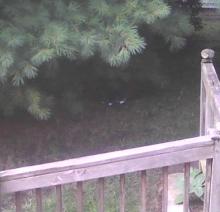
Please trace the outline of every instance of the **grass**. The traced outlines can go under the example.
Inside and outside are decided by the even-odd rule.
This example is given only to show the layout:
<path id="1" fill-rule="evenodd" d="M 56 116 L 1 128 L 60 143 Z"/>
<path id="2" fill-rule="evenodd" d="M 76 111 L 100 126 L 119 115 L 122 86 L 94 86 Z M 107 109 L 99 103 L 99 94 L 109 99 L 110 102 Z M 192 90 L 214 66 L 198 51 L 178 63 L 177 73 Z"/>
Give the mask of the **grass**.
<path id="1" fill-rule="evenodd" d="M 194 136 L 198 135 L 199 91 L 199 79 L 198 84 L 194 83 L 195 79 L 189 79 L 189 82 L 182 79 L 179 81 L 173 81 L 172 87 L 167 90 L 159 90 L 147 94 L 141 98 L 128 100 L 126 104 L 119 107 L 108 107 L 96 102 L 94 111 L 77 121 L 64 118 L 56 119 L 45 122 L 35 122 L 29 119 L 24 120 L 4 121 L 0 123 L 2 131 L 0 136 L 2 144 L 0 151 L 1 156 L 0 161 L 1 169 L 12 168 L 16 167 L 72 158 L 81 156 L 147 145 Z M 160 171 L 156 170 L 148 172 L 147 202 L 148 212 L 153 212 L 160 211 L 161 194 Z M 130 174 L 126 176 L 126 212 L 133 212 L 139 211 L 139 199 L 140 177 L 136 174 Z M 106 182 L 105 205 L 105 211 L 110 212 L 114 212 L 118 211 L 119 189 L 119 178 L 117 177 L 108 178 Z M 93 181 L 85 183 L 85 212 L 97 212 L 96 183 Z M 74 195 L 76 190 L 75 185 L 66 185 L 63 190 L 64 212 L 76 211 L 76 201 Z M 44 211 L 50 212 L 55 211 L 55 197 L 53 188 L 45 191 L 44 196 Z M 25 211 L 30 212 L 35 211 L 35 204 L 33 192 L 29 192 L 25 197 L 24 206 Z M 4 212 L 10 212 L 15 211 L 11 196 L 5 199 Z"/>
<path id="2" fill-rule="evenodd" d="M 91 110 L 76 121 L 60 113 L 56 118 L 43 122 L 37 122 L 30 118 L 14 119 L 10 119 L 1 120 L 0 125 L 1 132 L 0 137 L 1 144 L 0 153 L 0 170 L 55 161 L 100 153 L 164 142 L 198 135 L 199 113 L 199 64 L 198 60 L 192 60 L 193 55 L 187 56 L 183 51 L 183 55 L 173 56 L 172 60 L 169 60 L 164 71 L 173 73 L 172 74 L 164 74 L 170 76 L 170 81 L 169 86 L 163 89 L 154 88 L 141 90 L 137 98 L 128 99 L 125 105 L 109 107 L 97 101 L 90 101 Z M 159 211 L 160 207 L 161 197 L 160 171 L 156 170 L 148 171 L 147 196 L 147 212 L 154 212 Z M 139 211 L 139 200 L 140 176 L 137 174 L 128 174 L 126 178 L 126 211 L 131 212 Z M 106 184 L 105 203 L 105 211 L 110 212 L 114 212 L 118 211 L 119 190 L 119 179 L 117 175 L 116 177 L 107 178 Z M 97 210 L 96 183 L 92 181 L 85 183 L 85 211 L 92 212 Z M 76 211 L 76 201 L 74 195 L 76 190 L 75 185 L 66 185 L 63 190 L 64 212 Z M 53 189 L 47 189 L 44 192 L 44 211 L 55 211 L 55 198 Z M 34 193 L 30 192 L 24 196 L 24 210 L 30 212 L 35 211 Z M 13 198 L 9 196 L 5 198 L 4 212 L 10 212 L 14 211 Z M 192 71 L 192 67 L 198 67 L 198 69 Z M 194 63 L 193 66 L 184 65 Z M 195 55 L 199 57 L 199 51 Z"/>
<path id="3" fill-rule="evenodd" d="M 198 126 L 199 100 L 196 91 L 187 90 L 187 88 L 182 88 L 183 96 L 179 98 L 181 92 L 169 93 L 161 93 L 145 98 L 134 100 L 128 100 L 127 104 L 120 107 L 120 108 L 98 105 L 99 109 L 93 112 L 87 117 L 79 121 L 74 121 L 66 119 L 60 119 L 57 123 L 55 119 L 47 122 L 36 122 L 28 120 L 14 120 L 13 122 L 2 121 L 0 125 L 1 130 L 0 169 L 12 168 L 71 158 L 111 151 L 153 144 L 198 135 Z"/>

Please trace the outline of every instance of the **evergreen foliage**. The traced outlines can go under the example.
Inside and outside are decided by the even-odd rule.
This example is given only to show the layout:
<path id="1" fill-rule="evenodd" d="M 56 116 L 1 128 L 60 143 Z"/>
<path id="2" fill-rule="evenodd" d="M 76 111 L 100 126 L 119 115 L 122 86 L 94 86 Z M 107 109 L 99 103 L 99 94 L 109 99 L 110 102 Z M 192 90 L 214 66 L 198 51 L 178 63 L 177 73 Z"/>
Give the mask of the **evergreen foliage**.
<path id="1" fill-rule="evenodd" d="M 132 55 L 140 54 L 146 46 L 146 40 L 138 33 L 138 27 L 144 24 L 148 25 L 155 31 L 163 36 L 170 45 L 170 50 L 175 50 L 184 46 L 186 39 L 193 31 L 189 16 L 180 9 L 173 8 L 174 3 L 161 0 L 87 0 L 83 1 L 77 0 L 58 0 L 54 1 L 50 0 L 0 0 L 0 71 L 1 89 L 0 93 L 2 105 L 1 110 L 10 114 L 17 108 L 25 109 L 37 118 L 42 119 L 47 119 L 51 113 L 48 107 L 51 103 L 51 98 L 43 95 L 38 91 L 39 87 L 32 87 L 29 81 L 36 78 L 44 65 L 52 63 L 60 58 L 67 58 L 70 60 L 75 60 L 86 59 L 92 56 L 97 55 L 112 66 L 119 66 L 128 62 Z"/>

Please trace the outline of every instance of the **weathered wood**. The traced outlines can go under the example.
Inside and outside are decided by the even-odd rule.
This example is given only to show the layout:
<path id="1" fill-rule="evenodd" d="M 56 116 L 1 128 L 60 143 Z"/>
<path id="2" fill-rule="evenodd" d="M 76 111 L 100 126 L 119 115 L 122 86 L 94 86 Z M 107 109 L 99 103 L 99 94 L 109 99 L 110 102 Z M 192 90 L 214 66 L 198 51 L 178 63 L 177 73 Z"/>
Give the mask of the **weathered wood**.
<path id="1" fill-rule="evenodd" d="M 190 163 L 185 163 L 184 166 L 184 200 L 183 205 L 184 203 L 183 207 L 184 205 L 184 212 L 189 212 L 189 200 L 190 184 Z"/>
<path id="2" fill-rule="evenodd" d="M 22 212 L 22 197 L 21 192 L 16 192 L 15 195 L 15 202 L 16 212 Z"/>
<path id="3" fill-rule="evenodd" d="M 205 103 L 205 125 L 206 132 L 207 134 L 207 130 L 211 127 L 214 127 L 214 115 L 213 113 L 216 109 L 217 104 L 216 106 L 214 99 L 214 95 L 217 99 L 218 98 L 220 97 L 220 85 L 215 72 L 213 64 L 206 64 L 202 65 L 205 66 L 202 71 L 203 81 L 203 82 L 205 85 L 204 97 Z"/>
<path id="4" fill-rule="evenodd" d="M 172 152 L 194 148 L 203 147 L 207 146 L 212 145 L 211 137 L 207 136 L 200 137 L 192 138 L 182 140 L 164 143 L 148 146 L 137 148 L 119 151 L 101 154 L 74 159 L 45 164 L 9 170 L 4 171 L 0 172 L 0 181 L 12 180 L 21 178 L 30 177 L 52 173 L 82 168 L 115 162 L 143 157 L 148 156 L 152 156 Z"/>
<path id="5" fill-rule="evenodd" d="M 83 182 L 77 182 L 77 192 L 76 196 L 77 204 L 77 212 L 82 212 L 84 211 L 83 206 Z"/>
<path id="6" fill-rule="evenodd" d="M 206 171 L 205 186 L 204 199 L 204 203 L 203 212 L 209 212 L 210 202 L 210 198 L 211 184 L 212 168 L 212 159 L 207 159 L 206 162 Z"/>
<path id="7" fill-rule="evenodd" d="M 146 192 L 147 180 L 146 171 L 144 170 L 142 171 L 141 172 L 141 199 L 140 203 L 141 201 L 140 208 L 140 212 L 146 212 Z"/>
<path id="8" fill-rule="evenodd" d="M 213 159 L 212 174 L 211 184 L 210 201 L 210 212 L 219 212 L 220 206 L 220 170 L 219 162 L 220 160 L 220 137 L 218 136 L 217 136 L 212 139 L 215 141 L 215 154 Z"/>
<path id="9" fill-rule="evenodd" d="M 211 128 L 212 122 L 211 124 L 212 120 L 212 116 L 211 118 L 212 115 L 210 101 L 211 100 L 210 96 L 206 96 L 205 109 L 205 132 L 206 136 L 208 133 L 208 129 Z"/>
<path id="10" fill-rule="evenodd" d="M 163 167 L 162 172 L 163 170 L 163 188 L 162 203 L 162 212 L 167 212 L 168 204 L 168 167 Z"/>
<path id="11" fill-rule="evenodd" d="M 206 94 L 210 96 L 210 97 L 213 101 L 213 108 L 215 108 L 215 113 L 216 111 L 219 117 L 220 113 L 220 83 L 213 64 L 211 63 L 202 63 L 201 68 L 202 66 L 201 76 L 202 74 L 201 78 L 203 79 L 203 83 L 205 88 Z"/>
<path id="12" fill-rule="evenodd" d="M 0 186 L 0 212 L 2 212 L 2 194 L 3 194 L 1 190 L 1 183 Z"/>
<path id="13" fill-rule="evenodd" d="M 60 185 L 58 185 L 54 188 L 56 188 L 56 212 L 62 212 L 63 211 L 62 206 L 62 186 Z"/>
<path id="14" fill-rule="evenodd" d="M 206 102 L 206 107 L 210 110 L 206 112 L 205 123 L 206 121 L 206 131 L 210 127 L 214 126 L 215 122 L 219 121 L 220 113 L 220 83 L 213 64 L 212 65 L 212 60 L 214 56 L 214 50 L 203 50 L 202 53 L 203 60 L 202 61 L 201 72 L 204 85 L 206 93 L 206 96 L 208 96 L 208 100 Z M 213 135 L 213 139 L 215 143 L 215 154 L 213 160 L 213 164 L 211 159 L 208 160 L 206 166 L 206 185 L 204 201 L 204 212 L 215 212 L 219 211 L 220 205 L 220 169 L 218 164 L 220 159 L 220 142 L 219 133 L 217 130 Z"/>
<path id="15" fill-rule="evenodd" d="M 215 110 L 214 101 L 211 97 L 210 100 L 210 127 L 213 128 L 214 127 L 216 123 L 215 124 L 215 119 L 214 115 L 216 114 L 214 114 Z"/>
<path id="16" fill-rule="evenodd" d="M 120 176 L 120 212 L 125 212 L 125 175 L 123 174 L 121 175 Z"/>
<path id="17" fill-rule="evenodd" d="M 213 146 L 213 142 L 208 142 L 209 144 L 208 146 L 196 148 L 192 148 L 185 150 L 177 151 L 161 154 L 157 154 L 153 156 L 149 156 L 133 159 L 107 163 L 102 165 L 90 166 L 86 168 L 72 170 L 42 175 L 20 179 L 2 182 L 2 188 L 4 193 L 8 193 L 18 191 L 50 186 L 87 180 L 96 179 L 100 177 L 104 177 L 118 175 L 133 172 L 149 169 L 162 167 L 165 166 L 169 166 L 188 162 L 197 161 L 203 159 L 212 158 L 214 151 Z"/>
<path id="18" fill-rule="evenodd" d="M 220 83 L 213 64 L 214 52 L 214 51 L 210 49 L 206 49 L 201 52 L 202 59 L 201 64 L 201 74 L 200 107 L 200 135 L 207 135 L 208 133 L 208 128 L 213 127 L 217 119 L 217 117 L 220 117 Z M 205 165 L 206 163 L 203 159 L 200 163 L 203 173 L 206 169 Z"/>
<path id="19" fill-rule="evenodd" d="M 36 197 L 36 211 L 38 212 L 42 212 L 43 211 L 42 202 L 42 189 L 41 188 L 37 188 L 35 191 Z"/>
<path id="20" fill-rule="evenodd" d="M 156 145 L 137 148 L 92 156 L 64 161 L 29 167 L 27 167 L 11 170 L 0 172 L 0 179 L 2 183 L 2 188 L 3 192 L 7 191 L 10 192 L 17 191 L 19 182 L 22 182 L 25 190 L 30 189 L 67 183 L 97 178 L 100 173 L 91 173 L 90 170 L 97 169 L 104 167 L 109 171 L 102 172 L 102 177 L 109 176 L 126 173 L 145 169 L 145 168 L 142 162 L 142 167 L 129 166 L 130 161 L 134 161 L 151 160 L 151 158 L 155 161 L 158 155 L 162 158 L 167 157 L 175 158 L 172 156 L 178 155 L 182 158 L 180 161 L 171 159 L 171 161 L 161 161 L 157 160 L 157 165 L 151 164 L 150 168 L 155 168 L 165 165 L 172 165 L 184 162 L 187 162 L 188 159 L 184 157 L 185 152 L 189 153 L 196 151 L 199 153 L 191 155 L 197 156 L 193 159 L 196 160 L 203 158 L 204 153 L 204 158 L 212 156 L 212 148 L 213 142 L 209 136 L 203 136 L 194 138 L 160 144 Z M 109 169 L 108 165 L 112 166 L 114 163 L 114 173 Z M 120 165 L 125 165 L 130 167 L 129 170 Z M 201 152 L 200 153 L 200 148 L 206 150 Z M 34 183 L 30 185 L 30 181 Z M 13 189 L 9 184 L 13 185 Z"/>
<path id="21" fill-rule="evenodd" d="M 202 63 L 212 63 L 212 61 L 215 55 L 215 52 L 211 49 L 205 49 L 201 51 Z"/>
<path id="22" fill-rule="evenodd" d="M 200 93 L 200 136 L 204 136 L 205 134 L 205 90 L 203 81 L 202 76 L 201 74 L 201 78 Z"/>
<path id="23" fill-rule="evenodd" d="M 212 92 L 211 91 L 213 87 L 213 85 L 212 81 L 209 76 L 214 74 L 213 71 L 215 72 L 214 68 L 210 72 L 210 64 L 213 67 L 212 62 L 215 54 L 213 50 L 209 49 L 204 49 L 201 53 L 202 60 L 201 63 L 201 76 L 200 95 L 200 135 L 204 135 L 206 131 L 210 126 L 208 126 L 209 116 L 208 116 L 209 112 L 209 103 L 210 97 Z"/>
<path id="24" fill-rule="evenodd" d="M 98 182 L 98 190 L 97 188 L 98 192 L 98 212 L 104 212 L 104 178 L 99 178 L 97 184 Z"/>

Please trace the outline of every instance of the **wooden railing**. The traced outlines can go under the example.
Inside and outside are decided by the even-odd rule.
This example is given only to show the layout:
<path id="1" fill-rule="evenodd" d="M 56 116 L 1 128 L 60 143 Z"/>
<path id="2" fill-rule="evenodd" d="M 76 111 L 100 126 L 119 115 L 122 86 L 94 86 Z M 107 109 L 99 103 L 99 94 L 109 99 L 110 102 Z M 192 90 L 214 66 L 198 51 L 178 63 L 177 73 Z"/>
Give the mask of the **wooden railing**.
<path id="1" fill-rule="evenodd" d="M 43 212 L 42 191 L 47 187 L 55 187 L 56 195 L 56 211 L 59 212 L 63 211 L 62 191 L 62 185 L 75 183 L 77 190 L 76 194 L 77 198 L 77 212 L 81 212 L 85 211 L 83 203 L 84 197 L 84 181 L 97 180 L 97 187 L 98 203 L 97 212 L 104 212 L 105 188 L 105 179 L 111 176 L 120 176 L 119 181 L 119 198 L 118 203 L 120 212 L 125 212 L 126 204 L 126 186 L 126 173 L 140 172 L 140 198 L 139 202 L 140 208 L 140 212 L 147 212 L 146 192 L 147 188 L 146 178 L 146 170 L 157 168 L 161 168 L 163 172 L 163 185 L 162 212 L 167 212 L 168 204 L 168 170 L 171 165 L 184 164 L 184 212 L 189 212 L 190 167 L 191 162 L 203 160 L 203 165 L 206 169 L 205 173 L 206 177 L 205 182 L 204 212 L 220 212 L 220 165 L 217 164 L 220 159 L 220 138 L 219 134 L 220 110 L 220 85 L 212 61 L 214 55 L 211 50 L 205 50 L 201 53 L 203 57 L 202 64 L 201 91 L 201 99 L 200 136 L 198 137 L 149 146 L 84 157 L 51 163 L 9 170 L 0 172 L 0 193 L 2 197 L 7 193 L 15 193 L 14 204 L 17 212 L 24 211 L 22 204 L 23 193 L 30 190 L 35 191 L 36 212 Z"/>
<path id="2" fill-rule="evenodd" d="M 187 183 L 185 186 L 185 199 L 184 203 L 186 208 L 188 208 L 189 196 L 188 197 L 189 181 L 189 163 L 195 161 L 206 159 L 214 158 L 216 141 L 209 136 L 202 136 L 199 137 L 171 142 L 150 146 L 102 154 L 57 162 L 34 166 L 27 167 L 4 171 L 0 173 L 1 179 L 1 191 L 4 193 L 11 193 L 15 192 L 16 207 L 17 211 L 21 211 L 21 191 L 36 189 L 36 193 L 37 211 L 42 211 L 42 204 L 41 189 L 45 187 L 56 186 L 57 206 L 57 212 L 62 210 L 62 198 L 61 185 L 69 183 L 77 183 L 78 193 L 78 211 L 83 211 L 82 200 L 83 199 L 82 194 L 83 182 L 88 180 L 97 179 L 99 200 L 99 212 L 104 212 L 104 178 L 115 175 L 120 175 L 120 212 L 125 211 L 125 174 L 127 173 L 140 171 L 141 183 L 141 192 L 140 197 L 141 211 L 146 211 L 146 170 L 163 167 L 164 184 L 163 211 L 167 211 L 168 173 L 168 167 L 177 164 L 185 163 L 185 179 Z"/>
<path id="3" fill-rule="evenodd" d="M 220 121 L 220 83 L 213 64 L 212 61 L 214 57 L 214 51 L 212 50 L 206 49 L 208 50 L 203 50 L 201 54 L 203 59 L 202 58 L 201 67 L 201 80 L 200 101 L 200 135 L 204 135 L 208 133 L 208 129 L 210 128 L 214 128 L 216 124 Z"/>

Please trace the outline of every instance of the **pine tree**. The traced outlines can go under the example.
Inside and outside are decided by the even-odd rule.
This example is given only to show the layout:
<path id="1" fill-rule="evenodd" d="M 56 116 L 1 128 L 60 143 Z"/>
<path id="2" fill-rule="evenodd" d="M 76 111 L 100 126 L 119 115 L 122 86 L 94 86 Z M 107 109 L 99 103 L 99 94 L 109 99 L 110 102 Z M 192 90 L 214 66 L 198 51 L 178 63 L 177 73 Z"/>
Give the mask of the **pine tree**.
<path id="1" fill-rule="evenodd" d="M 0 108 L 2 112 L 10 114 L 17 108 L 25 109 L 34 116 L 39 119 L 48 119 L 51 113 L 50 108 L 51 98 L 41 93 L 39 86 L 33 86 L 30 82 L 38 76 L 44 65 L 53 63 L 60 58 L 67 58 L 70 60 L 82 60 L 97 55 L 112 66 L 119 66 L 128 62 L 132 55 L 140 54 L 147 45 L 145 40 L 139 33 L 139 26 L 145 24 L 151 27 L 151 29 L 161 34 L 170 45 L 171 50 L 175 50 L 182 47 L 186 41 L 186 37 L 192 33 L 193 29 L 189 17 L 185 12 L 180 9 L 173 8 L 173 2 L 168 2 L 161 0 L 87 0 L 83 1 L 77 0 L 58 0 L 54 1 L 50 0 L 0 0 L 0 74 L 1 86 L 0 95 L 1 103 Z"/>

